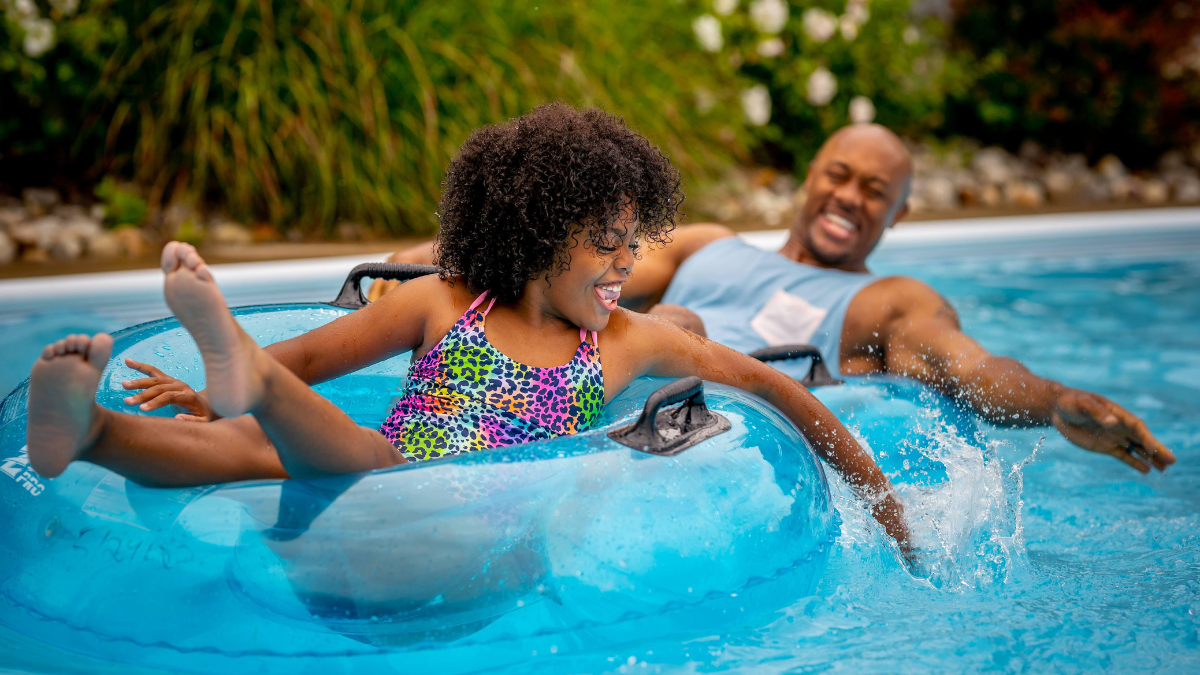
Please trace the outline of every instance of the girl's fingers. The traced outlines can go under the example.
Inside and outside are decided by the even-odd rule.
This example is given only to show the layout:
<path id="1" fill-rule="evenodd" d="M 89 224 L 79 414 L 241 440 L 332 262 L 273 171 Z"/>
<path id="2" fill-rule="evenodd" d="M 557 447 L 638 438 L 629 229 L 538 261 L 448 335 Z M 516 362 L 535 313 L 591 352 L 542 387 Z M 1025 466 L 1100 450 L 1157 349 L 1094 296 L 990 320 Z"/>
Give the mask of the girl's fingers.
<path id="1" fill-rule="evenodd" d="M 138 393 L 125 398 L 125 403 L 129 405 L 135 405 L 152 399 L 159 395 L 172 390 L 166 385 L 158 385 L 149 387 Z"/>
<path id="2" fill-rule="evenodd" d="M 122 387 L 128 390 L 139 389 L 146 389 L 158 385 L 167 385 L 161 378 L 155 377 L 121 382 L 122 383 Z"/>
<path id="3" fill-rule="evenodd" d="M 160 370 L 153 366 L 127 358 L 125 361 L 126 365 L 131 368 L 148 375 L 158 378 L 163 378 L 168 377 Z"/>
<path id="4" fill-rule="evenodd" d="M 201 416 L 181 413 L 176 415 L 175 419 L 188 421 L 201 422 L 207 422 L 210 420 L 205 416 Z"/>
<path id="5" fill-rule="evenodd" d="M 170 405 L 179 403 L 182 393 L 175 391 L 167 391 L 141 404 L 140 409 L 146 411 L 150 411 Z M 185 404 L 181 406 L 189 410 L 191 407 Z"/>

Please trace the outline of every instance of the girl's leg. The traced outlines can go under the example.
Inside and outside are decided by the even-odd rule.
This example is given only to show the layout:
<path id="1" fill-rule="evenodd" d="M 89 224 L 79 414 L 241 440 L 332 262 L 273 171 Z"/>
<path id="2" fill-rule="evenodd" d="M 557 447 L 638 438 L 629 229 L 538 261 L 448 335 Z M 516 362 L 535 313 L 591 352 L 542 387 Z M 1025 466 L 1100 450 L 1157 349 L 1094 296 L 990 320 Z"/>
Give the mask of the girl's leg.
<path id="1" fill-rule="evenodd" d="M 27 444 L 31 466 L 44 477 L 58 476 L 72 460 L 84 460 L 109 468 L 140 484 L 159 486 L 197 485 L 260 478 L 284 478 L 288 477 L 268 439 L 252 418 L 244 417 L 202 423 L 122 414 L 101 408 L 95 402 L 95 390 L 112 348 L 112 338 L 104 333 L 95 336 L 73 335 L 48 346 L 31 371 L 27 429 Z"/>
<path id="2" fill-rule="evenodd" d="M 208 399 L 214 410 L 227 419 L 250 412 L 275 447 L 285 471 L 295 478 L 359 472 L 390 466 L 405 461 L 392 444 L 378 431 L 360 427 L 348 416 L 258 347 L 235 321 L 201 256 L 189 245 L 171 241 L 163 250 L 163 268 L 166 273 L 164 289 L 167 303 L 197 343 L 205 363 Z"/>

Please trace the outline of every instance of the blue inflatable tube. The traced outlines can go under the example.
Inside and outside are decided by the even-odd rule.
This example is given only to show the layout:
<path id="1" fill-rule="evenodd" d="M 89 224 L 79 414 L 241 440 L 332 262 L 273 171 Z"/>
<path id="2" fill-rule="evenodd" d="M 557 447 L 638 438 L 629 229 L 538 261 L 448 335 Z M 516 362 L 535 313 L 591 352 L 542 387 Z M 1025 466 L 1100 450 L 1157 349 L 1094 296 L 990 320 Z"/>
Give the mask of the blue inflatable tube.
<path id="1" fill-rule="evenodd" d="M 190 672 L 295 672 L 302 662 L 323 672 L 470 671 L 552 653 L 601 649 L 654 637 L 703 635 L 767 616 L 815 590 L 838 527 L 823 469 L 795 428 L 768 404 L 743 392 L 710 384 L 703 390 L 708 409 L 724 418 L 727 428 L 675 454 L 649 454 L 609 437 L 640 417 L 645 401 L 667 382 L 639 379 L 608 406 L 598 429 L 573 437 L 334 479 L 307 481 L 259 481 L 190 489 L 147 489 L 94 465 L 77 463 L 51 482 L 29 469 L 24 450 L 26 384 L 12 393 L 0 409 L 0 623 L 35 642 L 106 660 Z M 135 375 L 122 365 L 126 357 L 148 362 L 200 389 L 204 371 L 194 344 L 173 318 L 122 330 L 97 394 L 101 406 L 128 412 L 120 382 Z M 316 387 L 363 425 L 378 425 L 400 392 L 408 361 L 399 357 Z M 234 310 L 239 322 L 263 345 L 324 325 L 347 311 L 321 303 L 251 307 Z"/>

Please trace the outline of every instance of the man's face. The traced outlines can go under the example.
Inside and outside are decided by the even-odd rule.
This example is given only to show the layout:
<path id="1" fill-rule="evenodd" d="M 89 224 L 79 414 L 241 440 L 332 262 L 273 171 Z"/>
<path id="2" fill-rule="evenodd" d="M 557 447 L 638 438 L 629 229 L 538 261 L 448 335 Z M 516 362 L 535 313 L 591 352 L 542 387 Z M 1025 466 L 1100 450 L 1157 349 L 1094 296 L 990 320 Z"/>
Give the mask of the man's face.
<path id="1" fill-rule="evenodd" d="M 877 127 L 850 127 L 836 134 L 825 144 L 812 163 L 805 184 L 807 198 L 803 212 L 794 232 L 810 255 L 824 266 L 859 269 L 882 236 L 883 231 L 906 213 L 907 183 L 911 170 L 907 152 L 895 137 Z"/>

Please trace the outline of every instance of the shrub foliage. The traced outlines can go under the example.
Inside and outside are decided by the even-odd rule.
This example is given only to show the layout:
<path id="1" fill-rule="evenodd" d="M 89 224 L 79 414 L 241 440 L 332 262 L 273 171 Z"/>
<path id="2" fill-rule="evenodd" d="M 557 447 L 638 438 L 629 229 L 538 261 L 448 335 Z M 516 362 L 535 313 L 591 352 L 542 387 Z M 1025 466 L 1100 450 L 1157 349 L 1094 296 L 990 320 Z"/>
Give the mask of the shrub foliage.
<path id="1" fill-rule="evenodd" d="M 642 0 L 475 1 L 417 0 L 165 0 L 87 0 L 70 16 L 39 3 L 40 14 L 56 19 L 55 46 L 45 55 L 31 56 L 23 47 L 25 33 L 18 17 L 9 16 L 0 38 L 0 70 L 4 75 L 0 158 L 10 184 L 28 178 L 35 167 L 45 174 L 67 171 L 93 180 L 115 171 L 145 187 L 151 207 L 182 198 L 222 203 L 234 217 L 328 232 L 339 220 L 355 220 L 401 233 L 431 231 L 443 168 L 472 128 L 518 115 L 547 100 L 601 106 L 623 116 L 689 172 L 698 173 L 725 162 L 738 145 L 737 116 L 697 113 L 690 94 L 697 80 L 710 83 L 722 75 L 710 56 L 694 48 L 686 16 L 670 3 Z"/>

